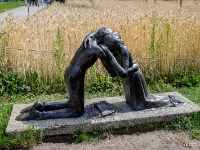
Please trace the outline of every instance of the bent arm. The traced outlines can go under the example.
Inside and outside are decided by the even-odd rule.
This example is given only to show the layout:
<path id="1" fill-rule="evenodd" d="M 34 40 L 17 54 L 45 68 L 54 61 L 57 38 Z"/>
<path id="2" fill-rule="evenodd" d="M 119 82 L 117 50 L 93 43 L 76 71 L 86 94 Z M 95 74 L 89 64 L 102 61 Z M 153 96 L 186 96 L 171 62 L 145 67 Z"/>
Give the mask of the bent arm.
<path id="1" fill-rule="evenodd" d="M 126 76 L 128 72 L 128 68 L 127 71 L 119 64 L 115 58 L 106 45 L 100 45 L 101 49 L 102 48 L 106 55 L 106 57 L 111 65 L 113 69 L 114 69 L 117 74 L 118 75 L 123 78 L 126 77 Z"/>
<path id="2" fill-rule="evenodd" d="M 105 53 L 102 48 L 97 45 L 89 49 L 86 50 L 89 51 L 96 57 L 100 59 L 103 65 L 106 69 L 110 75 L 111 77 L 115 77 L 118 76 L 114 69 L 113 68 L 113 67 L 110 63 Z"/>
<path id="3" fill-rule="evenodd" d="M 129 65 L 129 52 L 125 45 L 120 45 L 120 47 L 118 47 L 119 51 L 119 52 L 121 55 L 121 64 L 122 68 L 126 71 L 128 71 Z"/>
<path id="4" fill-rule="evenodd" d="M 130 52 L 129 53 L 129 65 L 128 72 L 134 72 L 138 71 L 139 67 L 135 60 L 133 59 Z"/>

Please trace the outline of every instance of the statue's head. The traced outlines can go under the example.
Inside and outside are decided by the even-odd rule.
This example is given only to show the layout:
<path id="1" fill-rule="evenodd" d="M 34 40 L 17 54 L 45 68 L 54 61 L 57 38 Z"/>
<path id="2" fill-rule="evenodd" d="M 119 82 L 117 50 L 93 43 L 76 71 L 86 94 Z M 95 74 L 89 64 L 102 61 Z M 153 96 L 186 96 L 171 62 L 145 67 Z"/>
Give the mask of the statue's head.
<path id="1" fill-rule="evenodd" d="M 97 41 L 98 44 L 102 44 L 103 40 L 105 37 L 106 36 L 111 33 L 112 33 L 112 30 L 111 29 L 106 27 L 101 27 L 103 28 L 100 28 L 94 36 L 94 37 Z"/>
<path id="2" fill-rule="evenodd" d="M 120 35 L 116 32 L 113 32 L 108 34 L 103 38 L 102 43 L 108 46 L 111 51 L 115 51 L 119 49 L 117 48 L 120 48 L 123 44 L 124 46 L 124 44 L 123 40 L 122 40 Z"/>

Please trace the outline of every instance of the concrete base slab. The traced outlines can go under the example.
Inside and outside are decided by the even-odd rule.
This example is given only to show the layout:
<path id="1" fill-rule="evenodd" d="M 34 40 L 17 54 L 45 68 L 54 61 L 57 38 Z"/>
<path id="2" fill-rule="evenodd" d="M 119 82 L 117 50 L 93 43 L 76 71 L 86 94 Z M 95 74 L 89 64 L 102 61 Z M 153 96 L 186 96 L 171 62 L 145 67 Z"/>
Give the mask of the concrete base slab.
<path id="1" fill-rule="evenodd" d="M 172 107 L 152 109 L 148 109 L 140 111 L 134 111 L 126 104 L 124 96 L 116 97 L 97 98 L 88 100 L 85 101 L 85 108 L 94 102 L 98 102 L 104 100 L 116 106 L 119 110 L 115 114 L 101 118 L 90 118 L 90 119 L 86 117 L 86 112 L 82 117 L 76 118 L 69 118 L 41 120 L 21 121 L 16 121 L 15 118 L 20 114 L 20 110 L 33 104 L 14 104 L 11 115 L 6 131 L 7 134 L 12 135 L 16 135 L 21 132 L 25 131 L 29 125 L 34 125 L 38 129 L 43 128 L 44 136 L 53 136 L 58 135 L 73 134 L 73 132 L 79 130 L 85 132 L 92 132 L 99 129 L 104 130 L 110 129 L 110 128 L 114 129 L 118 129 L 122 127 L 128 126 L 133 127 L 136 125 L 141 124 L 155 122 L 166 121 L 168 122 L 173 121 L 178 118 L 184 117 L 185 115 L 200 111 L 200 107 L 189 100 L 180 94 L 176 92 L 171 92 L 167 93 L 162 93 L 157 95 L 172 95 L 177 96 L 187 103 L 180 107 Z"/>

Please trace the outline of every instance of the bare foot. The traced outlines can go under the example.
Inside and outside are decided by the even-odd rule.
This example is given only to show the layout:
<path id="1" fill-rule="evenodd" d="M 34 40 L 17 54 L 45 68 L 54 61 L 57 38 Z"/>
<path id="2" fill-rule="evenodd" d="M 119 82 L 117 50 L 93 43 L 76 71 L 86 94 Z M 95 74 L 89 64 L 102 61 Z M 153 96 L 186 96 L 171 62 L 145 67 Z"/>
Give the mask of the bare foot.
<path id="1" fill-rule="evenodd" d="M 34 104 L 21 110 L 20 113 L 25 113 L 36 110 L 41 110 L 43 105 L 43 104 L 39 102 L 35 102 Z"/>
<path id="2" fill-rule="evenodd" d="M 38 111 L 34 110 L 32 111 L 30 111 L 26 113 L 24 113 L 16 117 L 16 120 L 21 121 L 33 120 L 37 120 L 41 118 L 42 117 L 42 113 Z"/>

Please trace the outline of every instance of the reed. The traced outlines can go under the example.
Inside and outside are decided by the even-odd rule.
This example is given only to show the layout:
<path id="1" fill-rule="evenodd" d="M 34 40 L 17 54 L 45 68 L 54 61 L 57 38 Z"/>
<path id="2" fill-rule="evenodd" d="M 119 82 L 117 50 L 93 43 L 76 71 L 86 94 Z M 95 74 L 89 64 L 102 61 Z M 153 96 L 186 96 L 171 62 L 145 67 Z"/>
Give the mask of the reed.
<path id="1" fill-rule="evenodd" d="M 140 65 L 146 77 L 154 79 L 162 78 L 175 72 L 190 72 L 199 73 L 200 63 L 199 59 L 200 57 L 200 18 L 199 1 L 186 1 L 181 9 L 179 6 L 179 2 L 155 1 L 132 1 L 96 0 L 68 0 L 65 5 L 57 3 L 54 3 L 36 14 L 27 19 L 17 18 L 13 18 L 12 14 L 8 14 L 5 20 L 1 21 L 0 36 L 0 44 L 1 70 L 13 70 L 25 74 L 27 70 L 37 72 L 40 79 L 46 83 L 52 83 L 59 67 L 58 62 L 55 58 L 55 54 L 53 50 L 53 44 L 57 41 L 58 28 L 64 44 L 63 51 L 65 55 L 65 68 L 68 66 L 74 54 L 82 42 L 85 36 L 92 31 L 101 27 L 106 26 L 118 32 L 122 37 L 127 47 L 128 47 L 135 59 Z M 106 75 L 99 61 L 93 70 Z M 88 71 L 86 79 L 90 80 L 92 74 Z M 4 49 L 5 46 L 9 48 Z"/>

